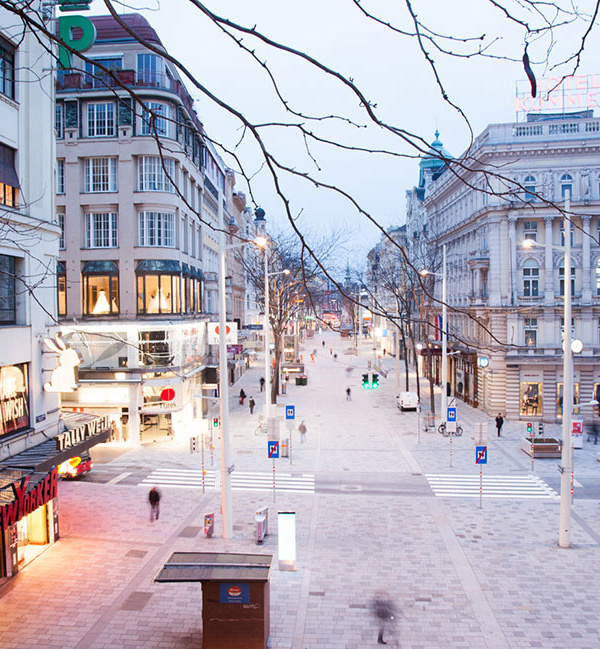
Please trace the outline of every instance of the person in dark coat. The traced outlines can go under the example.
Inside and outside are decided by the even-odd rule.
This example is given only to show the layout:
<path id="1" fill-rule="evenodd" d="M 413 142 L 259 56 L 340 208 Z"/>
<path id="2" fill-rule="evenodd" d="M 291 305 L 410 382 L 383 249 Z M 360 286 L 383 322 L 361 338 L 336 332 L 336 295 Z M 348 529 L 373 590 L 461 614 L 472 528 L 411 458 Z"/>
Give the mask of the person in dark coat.
<path id="1" fill-rule="evenodd" d="M 253 414 L 253 411 L 255 406 L 255 402 L 252 396 L 250 396 L 248 403 L 249 404 L 250 414 Z"/>
<path id="2" fill-rule="evenodd" d="M 503 425 L 504 421 L 502 416 L 499 412 L 496 418 L 495 417 L 495 422 L 497 430 L 497 436 L 500 437 L 501 435 L 501 429 Z"/>
<path id="3" fill-rule="evenodd" d="M 387 644 L 383 636 L 390 622 L 394 620 L 395 612 L 393 604 L 389 598 L 382 593 L 379 593 L 373 600 L 371 606 L 373 613 L 377 619 L 379 628 L 377 642 L 380 644 Z"/>
<path id="4" fill-rule="evenodd" d="M 264 389 L 265 383 L 265 378 L 263 377 L 261 377 L 259 382 L 260 386 L 260 389 L 261 393 Z"/>
<path id="5" fill-rule="evenodd" d="M 246 394 L 243 388 L 241 389 L 240 390 L 239 397 L 239 401 L 240 405 L 244 405 L 244 401 L 246 398 Z"/>
<path id="6" fill-rule="evenodd" d="M 154 519 L 158 520 L 160 511 L 160 502 L 161 496 L 160 492 L 156 486 L 153 486 L 149 492 L 148 498 L 150 505 L 150 520 L 152 523 Z"/>

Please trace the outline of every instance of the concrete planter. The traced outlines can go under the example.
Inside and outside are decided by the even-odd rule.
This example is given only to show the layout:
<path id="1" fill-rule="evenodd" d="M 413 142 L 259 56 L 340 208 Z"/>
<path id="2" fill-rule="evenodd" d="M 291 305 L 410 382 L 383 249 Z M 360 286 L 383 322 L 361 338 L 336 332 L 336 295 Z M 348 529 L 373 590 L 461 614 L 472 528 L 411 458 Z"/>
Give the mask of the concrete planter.
<path id="1" fill-rule="evenodd" d="M 531 457 L 532 453 L 534 458 L 560 458 L 561 456 L 562 442 L 554 438 L 543 438 L 534 438 L 532 444 L 532 438 L 524 438 L 521 442 L 521 449 Z"/>

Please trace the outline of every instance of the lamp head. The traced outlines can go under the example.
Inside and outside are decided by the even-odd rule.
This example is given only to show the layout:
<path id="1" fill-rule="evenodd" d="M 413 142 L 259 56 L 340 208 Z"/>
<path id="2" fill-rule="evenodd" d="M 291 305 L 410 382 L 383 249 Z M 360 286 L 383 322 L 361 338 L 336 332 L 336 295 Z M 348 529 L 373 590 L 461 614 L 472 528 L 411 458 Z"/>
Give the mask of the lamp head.
<path id="1" fill-rule="evenodd" d="M 536 243 L 533 239 L 525 239 L 521 244 L 524 249 L 528 250 L 534 247 Z"/>
<path id="2" fill-rule="evenodd" d="M 419 272 L 422 277 L 425 277 L 429 275 L 429 271 L 427 269 L 423 269 L 419 271 Z"/>
<path id="3" fill-rule="evenodd" d="M 288 269 L 284 269 L 286 270 L 283 270 L 283 274 L 286 275 L 288 275 L 292 272 Z"/>
<path id="4" fill-rule="evenodd" d="M 266 237 L 262 236 L 259 236 L 254 239 L 255 244 L 261 249 L 265 248 L 268 242 Z"/>

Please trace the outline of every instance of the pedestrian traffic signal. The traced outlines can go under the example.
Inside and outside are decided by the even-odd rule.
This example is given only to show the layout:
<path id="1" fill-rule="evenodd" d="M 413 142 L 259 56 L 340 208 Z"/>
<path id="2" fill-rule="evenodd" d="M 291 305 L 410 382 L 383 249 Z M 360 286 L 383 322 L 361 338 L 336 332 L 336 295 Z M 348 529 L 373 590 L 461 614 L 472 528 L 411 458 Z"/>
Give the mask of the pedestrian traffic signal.
<path id="1" fill-rule="evenodd" d="M 362 375 L 362 385 L 363 389 L 370 389 L 371 386 L 370 385 L 369 374 L 367 373 Z"/>
<path id="2" fill-rule="evenodd" d="M 527 422 L 527 432 L 528 434 L 532 434 L 533 432 L 533 423 L 531 422 Z"/>
<path id="3" fill-rule="evenodd" d="M 371 380 L 372 385 L 372 389 L 378 389 L 379 385 L 379 374 L 375 373 L 373 373 L 372 376 L 372 382 Z"/>
<path id="4" fill-rule="evenodd" d="M 197 436 L 193 436 L 191 437 L 190 438 L 190 453 L 194 453 L 198 452 L 198 438 Z"/>
<path id="5" fill-rule="evenodd" d="M 218 428 L 220 424 L 220 418 L 218 417 L 214 417 L 212 421 L 213 428 Z"/>

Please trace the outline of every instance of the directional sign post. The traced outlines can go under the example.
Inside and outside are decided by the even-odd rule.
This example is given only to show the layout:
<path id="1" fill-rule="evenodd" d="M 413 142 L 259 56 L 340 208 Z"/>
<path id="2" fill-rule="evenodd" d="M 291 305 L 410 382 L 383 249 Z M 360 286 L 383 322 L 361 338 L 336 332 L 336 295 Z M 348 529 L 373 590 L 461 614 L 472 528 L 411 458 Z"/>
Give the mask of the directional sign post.
<path id="1" fill-rule="evenodd" d="M 481 510 L 482 506 L 483 484 L 482 481 L 482 465 L 487 463 L 487 446 L 476 446 L 475 448 L 476 452 L 475 457 L 475 462 L 480 465 L 480 500 L 479 507 Z"/>
<path id="2" fill-rule="evenodd" d="M 275 463 L 275 459 L 279 457 L 279 441 L 274 441 L 268 440 L 268 457 L 273 459 L 272 460 L 273 489 L 273 502 L 276 502 L 276 484 Z"/>

